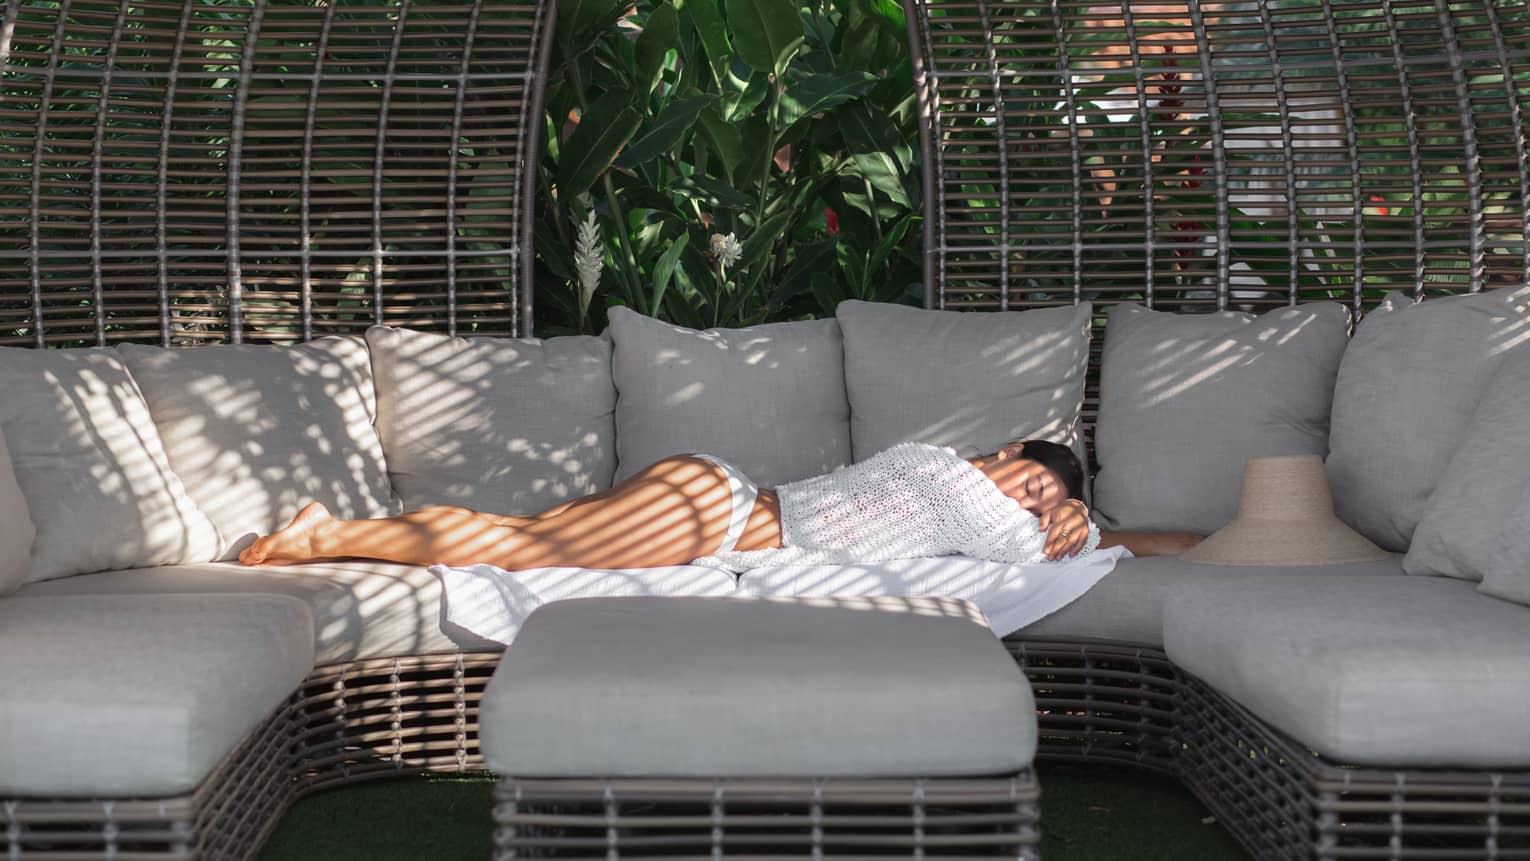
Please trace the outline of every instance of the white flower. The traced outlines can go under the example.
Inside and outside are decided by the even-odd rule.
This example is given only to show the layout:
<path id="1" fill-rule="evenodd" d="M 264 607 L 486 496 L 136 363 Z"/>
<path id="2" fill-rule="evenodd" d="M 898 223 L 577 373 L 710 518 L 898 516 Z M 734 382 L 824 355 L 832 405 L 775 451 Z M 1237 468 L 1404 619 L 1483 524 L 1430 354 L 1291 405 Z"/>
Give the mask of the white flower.
<path id="1" fill-rule="evenodd" d="M 712 234 L 710 238 L 710 250 L 712 255 L 721 267 L 730 267 L 740 259 L 742 252 L 741 244 L 737 240 L 734 233 L 731 232 L 725 236 L 720 234 Z"/>
<path id="2" fill-rule="evenodd" d="M 596 219 L 596 212 L 590 210 L 585 221 L 578 228 L 574 260 L 580 287 L 579 298 L 581 311 L 586 310 L 598 286 L 603 266 L 603 258 L 600 227 Z"/>

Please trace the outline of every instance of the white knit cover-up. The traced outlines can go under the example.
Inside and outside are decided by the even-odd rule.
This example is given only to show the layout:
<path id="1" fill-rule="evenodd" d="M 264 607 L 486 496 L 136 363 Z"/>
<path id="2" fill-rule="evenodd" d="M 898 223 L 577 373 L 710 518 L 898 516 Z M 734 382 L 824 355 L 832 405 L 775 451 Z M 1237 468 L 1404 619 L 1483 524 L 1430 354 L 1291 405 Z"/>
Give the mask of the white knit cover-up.
<path id="1" fill-rule="evenodd" d="M 911 442 L 897 444 L 860 462 L 826 474 L 783 485 L 775 489 L 781 506 L 782 548 L 720 553 L 695 559 L 692 564 L 738 572 L 769 566 L 866 563 L 908 558 L 955 555 L 1016 564 L 1047 563 L 1039 519 L 1002 492 L 981 470 L 950 448 Z M 1100 542 L 1099 528 L 1090 521 L 1088 539 L 1080 555 L 1094 551 Z"/>

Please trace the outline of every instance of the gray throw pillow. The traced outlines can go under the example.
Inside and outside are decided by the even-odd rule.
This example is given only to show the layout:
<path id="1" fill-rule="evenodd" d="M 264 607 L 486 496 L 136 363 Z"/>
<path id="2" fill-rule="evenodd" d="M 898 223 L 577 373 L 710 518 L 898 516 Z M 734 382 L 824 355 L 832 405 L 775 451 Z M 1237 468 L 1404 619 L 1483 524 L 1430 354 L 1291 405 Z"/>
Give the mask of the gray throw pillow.
<path id="1" fill-rule="evenodd" d="M 362 338 L 332 336 L 295 346 L 239 345 L 169 348 L 127 344 L 118 347 L 145 397 L 172 466 L 223 537 L 220 559 L 233 559 L 257 537 L 285 526 L 308 502 L 320 501 L 337 517 L 347 520 L 385 516 L 398 512 L 374 425 L 375 401 L 369 357 Z"/>
<path id="2" fill-rule="evenodd" d="M 408 509 L 445 503 L 500 514 L 529 514 L 611 486 L 616 460 L 615 418 L 616 393 L 611 374 L 610 339 L 588 336 L 546 338 L 464 338 L 378 326 L 367 331 L 378 395 L 378 426 L 393 484 Z"/>
<path id="3" fill-rule="evenodd" d="M 1530 288 L 1504 288 L 1476 294 L 1432 299 L 1417 304 L 1403 293 L 1392 293 L 1360 321 L 1341 363 L 1332 412 L 1328 472 L 1337 515 L 1388 551 L 1406 551 L 1437 481 L 1459 444 L 1482 390 L 1508 351 L 1530 339 Z"/>
<path id="4" fill-rule="evenodd" d="M 1463 434 L 1454 441 L 1454 451 L 1428 500 L 1403 563 L 1408 574 L 1436 574 L 1480 581 L 1491 567 L 1505 528 L 1504 515 L 1518 504 L 1523 490 L 1530 485 L 1530 349 L 1513 349 L 1488 382 Z"/>
<path id="5" fill-rule="evenodd" d="M 1069 445 L 1084 459 L 1080 418 L 1089 351 L 1092 306 L 1088 302 L 1073 306 L 992 313 L 916 309 L 908 306 L 847 300 L 839 304 L 835 314 L 844 332 L 846 384 L 851 405 L 851 434 L 856 462 L 900 442 L 913 441 L 952 447 L 961 455 L 987 454 L 1014 439 L 1042 438 Z"/>
<path id="6" fill-rule="evenodd" d="M 12 591 L 25 582 L 30 564 L 32 544 L 36 533 L 25 498 L 18 483 L 4 436 L 0 434 L 0 596 Z"/>
<path id="7" fill-rule="evenodd" d="M 648 318 L 624 307 L 609 310 L 609 331 L 614 348 L 612 369 L 618 395 L 616 414 L 619 481 L 669 455 L 692 452 L 708 453 L 729 461 L 766 488 L 827 472 L 850 463 L 849 405 L 846 399 L 842 341 L 838 322 L 832 319 L 774 323 L 736 329 L 695 330 Z"/>
<path id="8" fill-rule="evenodd" d="M 1520 497 L 1503 522 L 1501 536 L 1495 541 L 1479 590 L 1485 593 L 1530 606 L 1530 483 L 1526 483 Z"/>
<path id="9" fill-rule="evenodd" d="M 1259 315 L 1235 312 L 1183 315 L 1154 311 L 1138 305 L 1117 305 L 1109 312 L 1102 363 L 1100 411 L 1096 426 L 1095 512 L 1103 526 L 1121 530 L 1215 532 L 1237 515 L 1245 464 L 1250 458 L 1327 453 L 1329 412 L 1337 373 L 1348 339 L 1349 313 L 1339 303 L 1316 303 L 1272 310 Z"/>
<path id="10" fill-rule="evenodd" d="M 118 354 L 110 349 L 38 350 L 0 347 L 0 433 L 5 437 L 16 475 L 36 529 L 27 581 L 38 581 L 95 571 L 207 562 L 218 554 L 219 534 L 171 468 L 144 398 Z"/>

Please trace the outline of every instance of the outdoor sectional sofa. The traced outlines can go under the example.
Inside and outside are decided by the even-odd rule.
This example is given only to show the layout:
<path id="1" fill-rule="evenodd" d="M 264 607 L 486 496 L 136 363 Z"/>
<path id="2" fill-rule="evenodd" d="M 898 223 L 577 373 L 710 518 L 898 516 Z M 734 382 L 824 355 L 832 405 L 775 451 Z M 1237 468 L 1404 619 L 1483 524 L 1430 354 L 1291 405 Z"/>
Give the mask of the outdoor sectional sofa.
<path id="1" fill-rule="evenodd" d="M 30 216 L 0 264 L 0 324 L 15 334 L 0 357 L 0 428 L 19 481 L 0 481 L 0 571 L 23 584 L 0 600 L 0 820 L 9 857 L 249 857 L 295 797 L 322 787 L 407 773 L 480 770 L 476 707 L 499 652 L 443 625 L 439 582 L 423 568 L 352 561 L 255 570 L 213 560 L 312 496 L 359 517 L 433 500 L 517 512 L 595 489 L 671 450 L 701 449 L 733 459 L 767 484 L 851 461 L 907 435 L 978 450 L 1030 432 L 1075 439 L 1096 454 L 1096 512 L 1116 527 L 1214 529 L 1234 513 L 1243 458 L 1305 451 L 1326 455 L 1339 514 L 1397 555 L 1366 565 L 1274 570 L 1193 565 L 1169 556 L 1128 560 L 1075 604 L 1004 640 L 1035 691 L 1042 757 L 1112 762 L 1177 776 L 1259 857 L 1525 857 L 1530 854 L 1530 609 L 1501 542 L 1482 590 L 1469 576 L 1486 563 L 1451 538 L 1499 542 L 1504 523 L 1457 531 L 1435 494 L 1510 518 L 1522 398 L 1512 364 L 1525 350 L 1530 252 L 1521 107 L 1525 10 L 1500 2 L 1351 21 L 1324 3 L 1302 31 L 1300 75 L 1286 80 L 1274 31 L 1291 23 L 1266 7 L 1231 14 L 1193 3 L 1144 43 L 1129 7 L 1117 19 L 1028 3 L 907 5 L 924 144 L 928 310 L 846 302 L 836 319 L 701 334 L 615 311 L 605 336 L 530 341 L 529 178 L 552 10 L 490 3 L 407 16 L 395 6 L 239 6 L 7 3 L 3 98 L 32 135 L 31 156 L 6 162 L 3 207 Z M 1358 217 L 1373 204 L 1357 166 L 1398 150 L 1357 122 L 1353 88 L 1392 72 L 1402 99 L 1364 104 L 1403 123 L 1413 99 L 1461 108 L 1399 138 L 1418 188 L 1465 177 L 1470 194 L 1365 231 Z M 1081 101 L 1111 102 L 1094 66 L 1001 34 L 1042 17 L 1046 39 L 1092 24 L 1123 25 L 1120 117 Z M 1164 69 L 1143 53 L 1166 42 L 1194 46 L 1204 85 L 1176 90 L 1208 160 L 1153 142 L 1150 116 L 1165 109 Z M 1146 186 L 1098 178 L 1089 118 L 1142 132 Z M 370 195 L 347 189 L 338 209 L 351 227 L 310 242 L 325 169 L 354 170 L 358 139 L 369 142 Z M 218 159 L 189 159 L 173 113 L 188 106 L 228 126 Z M 468 184 L 504 204 L 493 237 L 459 241 Z M 1141 234 L 1090 242 L 1095 221 L 1112 201 Z M 1247 232 L 1275 232 L 1260 269 L 1239 258 Z M 1039 109 L 1075 118 L 1034 138 L 1020 130 Z M 306 113 L 270 97 L 278 82 L 309 86 Z M 1257 142 L 1271 155 L 1249 174 L 1236 161 Z M 434 39 L 442 30 L 466 35 L 455 56 Z M 1186 244 L 1174 226 L 1194 222 L 1210 234 Z M 1021 85 L 1049 75 L 1066 99 Z M 1274 125 L 1227 106 L 1257 101 Z M 1219 49 L 1242 57 L 1241 75 L 1217 63 Z M 408 123 L 389 117 L 390 100 L 408 99 Z M 219 90 L 237 56 L 236 98 Z M 441 146 L 434 127 L 477 148 Z M 767 433 L 755 415 L 791 416 Z M 57 44 L 82 46 L 70 65 Z"/>

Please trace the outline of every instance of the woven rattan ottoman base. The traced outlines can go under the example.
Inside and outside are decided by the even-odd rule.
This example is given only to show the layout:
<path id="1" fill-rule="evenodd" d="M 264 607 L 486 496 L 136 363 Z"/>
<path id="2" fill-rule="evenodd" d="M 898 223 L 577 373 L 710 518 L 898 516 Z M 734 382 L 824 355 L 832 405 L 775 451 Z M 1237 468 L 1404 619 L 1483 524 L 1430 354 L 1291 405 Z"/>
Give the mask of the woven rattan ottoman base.
<path id="1" fill-rule="evenodd" d="M 610 598 L 550 603 L 528 617 L 484 693 L 479 731 L 487 765 L 500 776 L 495 803 L 496 858 L 743 857 L 1039 857 L 1039 791 L 1030 767 L 1036 746 L 1034 703 L 1027 680 L 972 606 L 942 599 L 900 599 L 884 606 L 805 599 Z"/>
<path id="2" fill-rule="evenodd" d="M 1183 746 L 1174 763 L 1179 776 L 1257 859 L 1391 859 L 1530 859 L 1530 772 L 1454 771 L 1426 769 L 1392 770 L 1332 765 L 1197 678 L 1184 677 Z M 1472 732 L 1467 715 L 1460 732 Z"/>
<path id="3" fill-rule="evenodd" d="M 1007 778 L 976 779 L 787 781 L 783 780 L 501 780 L 495 791 L 495 858 L 738 857 L 817 857 L 833 855 L 898 858 L 1039 857 L 1039 789 L 1030 770 Z"/>

